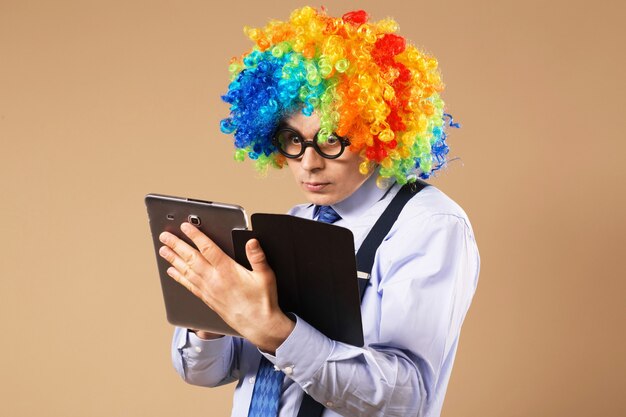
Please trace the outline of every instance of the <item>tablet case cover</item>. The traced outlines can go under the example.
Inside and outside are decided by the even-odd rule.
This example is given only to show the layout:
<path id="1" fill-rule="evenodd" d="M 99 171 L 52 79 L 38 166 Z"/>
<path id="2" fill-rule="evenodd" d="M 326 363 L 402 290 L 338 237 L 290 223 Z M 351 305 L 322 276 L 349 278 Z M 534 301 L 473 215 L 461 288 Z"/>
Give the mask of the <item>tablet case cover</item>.
<path id="1" fill-rule="evenodd" d="M 233 243 L 236 261 L 251 270 L 245 254 L 245 243 L 253 237 L 258 239 L 277 278 L 279 305 L 284 312 L 296 314 L 331 339 L 362 347 L 364 343 L 363 337 L 356 264 L 353 236 L 350 230 L 338 226 L 287 215 L 257 213 L 251 216 L 252 230 L 233 230 Z"/>

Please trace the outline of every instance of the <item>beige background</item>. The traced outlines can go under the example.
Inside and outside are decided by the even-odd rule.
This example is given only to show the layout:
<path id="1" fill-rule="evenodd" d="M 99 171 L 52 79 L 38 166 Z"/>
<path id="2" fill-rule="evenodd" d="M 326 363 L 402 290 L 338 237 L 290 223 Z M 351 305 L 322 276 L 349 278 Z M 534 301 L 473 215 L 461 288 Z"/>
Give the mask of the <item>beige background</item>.
<path id="1" fill-rule="evenodd" d="M 171 368 L 169 356 L 171 329 L 165 320 L 143 200 L 144 193 L 155 192 L 239 203 L 251 212 L 283 212 L 302 199 L 286 171 L 259 178 L 248 164 L 234 163 L 229 138 L 219 133 L 218 121 L 228 113 L 218 96 L 226 91 L 228 58 L 249 48 L 241 27 L 262 25 L 271 17 L 284 19 L 292 9 L 305 3 L 238 1 L 212 6 L 209 1 L 0 1 L 0 254 L 1 397 L 0 416 L 228 416 L 233 386 L 211 390 L 184 385 Z M 356 3 L 327 1 L 325 5 L 335 15 L 362 6 L 375 18 L 396 17 L 403 35 L 438 56 L 447 86 L 444 98 L 463 128 L 449 137 L 454 156 L 462 157 L 432 182 L 464 206 L 472 221 L 483 259 L 479 288 L 466 321 L 443 416 L 625 416 L 624 301 L 626 210 L 624 156 L 624 5 L 618 1 L 369 1 Z"/>

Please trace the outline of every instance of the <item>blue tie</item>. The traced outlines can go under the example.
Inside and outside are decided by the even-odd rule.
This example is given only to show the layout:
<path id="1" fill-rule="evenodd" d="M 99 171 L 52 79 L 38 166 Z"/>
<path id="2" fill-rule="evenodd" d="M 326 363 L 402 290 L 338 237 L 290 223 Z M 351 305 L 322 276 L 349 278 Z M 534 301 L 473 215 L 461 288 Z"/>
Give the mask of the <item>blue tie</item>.
<path id="1" fill-rule="evenodd" d="M 284 376 L 283 372 L 276 370 L 271 362 L 262 356 L 260 365 L 257 374 L 253 391 L 248 417 L 276 417 L 278 413 L 278 407 L 281 394 L 282 383 Z"/>
<path id="2" fill-rule="evenodd" d="M 331 206 L 316 206 L 314 212 L 314 218 L 317 214 L 317 221 L 331 224 L 342 218 Z"/>

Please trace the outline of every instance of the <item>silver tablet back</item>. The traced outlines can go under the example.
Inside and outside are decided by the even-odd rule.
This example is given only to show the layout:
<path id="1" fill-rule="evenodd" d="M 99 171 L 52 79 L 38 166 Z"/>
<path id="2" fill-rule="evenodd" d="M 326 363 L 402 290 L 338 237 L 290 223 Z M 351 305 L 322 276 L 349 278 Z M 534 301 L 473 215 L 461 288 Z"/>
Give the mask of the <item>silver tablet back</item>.
<path id="1" fill-rule="evenodd" d="M 170 277 L 166 272 L 170 264 L 158 254 L 159 248 L 164 245 L 159 241 L 159 236 L 163 231 L 167 231 L 177 236 L 195 248 L 194 244 L 180 230 L 180 224 L 186 221 L 192 223 L 216 243 L 225 253 L 234 259 L 234 253 L 232 241 L 232 229 L 247 229 L 248 225 L 245 211 L 241 206 L 155 194 L 148 194 L 145 198 L 150 224 L 151 231 L 168 321 L 176 326 L 209 331 L 222 334 L 239 335 L 212 310 L 183 286 Z"/>

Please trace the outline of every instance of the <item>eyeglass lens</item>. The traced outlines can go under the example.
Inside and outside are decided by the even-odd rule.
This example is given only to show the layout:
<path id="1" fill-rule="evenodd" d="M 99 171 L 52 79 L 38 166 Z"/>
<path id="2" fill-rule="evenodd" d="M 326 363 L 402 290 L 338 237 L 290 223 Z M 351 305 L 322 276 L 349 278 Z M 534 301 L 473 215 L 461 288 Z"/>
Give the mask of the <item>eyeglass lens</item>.
<path id="1" fill-rule="evenodd" d="M 281 129 L 276 134 L 277 143 L 283 152 L 292 156 L 299 156 L 304 153 L 305 145 L 306 141 L 302 138 L 298 132 L 290 129 Z M 323 155 L 332 156 L 336 156 L 342 153 L 344 146 L 341 140 L 336 135 L 330 135 L 325 142 L 321 142 L 317 141 L 317 136 L 315 139 L 318 149 Z"/>

